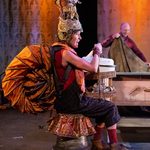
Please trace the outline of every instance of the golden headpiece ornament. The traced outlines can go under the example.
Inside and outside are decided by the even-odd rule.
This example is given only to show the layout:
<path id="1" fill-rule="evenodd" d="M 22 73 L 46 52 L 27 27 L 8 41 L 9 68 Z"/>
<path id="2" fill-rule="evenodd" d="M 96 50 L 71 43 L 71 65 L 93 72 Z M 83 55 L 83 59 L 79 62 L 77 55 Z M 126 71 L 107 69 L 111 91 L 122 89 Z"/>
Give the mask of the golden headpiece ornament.
<path id="1" fill-rule="evenodd" d="M 66 40 L 67 36 L 67 34 L 71 34 L 74 31 L 81 31 L 81 32 L 83 31 L 82 26 L 79 20 L 79 16 L 77 12 L 76 5 L 78 3 L 80 3 L 79 0 L 56 0 L 56 3 L 60 11 L 59 21 L 58 26 L 58 38 L 61 40 Z"/>

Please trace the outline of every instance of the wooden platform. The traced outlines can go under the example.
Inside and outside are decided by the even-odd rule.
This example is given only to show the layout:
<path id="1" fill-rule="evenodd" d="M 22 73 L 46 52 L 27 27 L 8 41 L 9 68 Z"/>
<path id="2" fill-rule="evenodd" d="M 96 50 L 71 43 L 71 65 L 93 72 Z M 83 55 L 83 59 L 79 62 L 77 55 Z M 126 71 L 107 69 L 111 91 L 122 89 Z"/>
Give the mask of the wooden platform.
<path id="1" fill-rule="evenodd" d="M 128 142 L 132 150 L 133 147 L 133 150 L 149 150 L 150 147 L 146 147 L 148 146 L 140 143 L 150 143 L 150 118 L 137 118 L 122 117 L 119 123 L 118 124 L 117 130 L 118 132 L 119 141 L 124 142 Z M 137 146 L 134 144 L 137 143 Z"/>
<path id="2" fill-rule="evenodd" d="M 137 118 L 133 117 L 135 118 L 131 117 L 122 117 L 118 124 L 118 128 L 128 127 L 129 128 L 133 128 L 131 127 L 136 128 L 150 128 L 150 118 L 141 118 L 135 117 Z"/>
<path id="3" fill-rule="evenodd" d="M 112 99 L 112 100 L 116 105 L 121 106 L 150 106 L 150 73 L 148 72 L 138 73 L 140 72 L 117 72 L 116 74 L 116 78 L 113 78 L 113 85 L 116 89 L 116 94 Z"/>
<path id="4" fill-rule="evenodd" d="M 90 94 L 89 92 L 88 95 L 92 97 L 98 98 L 102 97 L 105 98 L 109 97 L 112 102 L 119 106 L 150 106 L 150 73 L 148 72 L 141 73 L 137 72 L 114 72 L 104 72 L 106 73 L 87 74 L 86 79 L 89 80 L 97 80 L 99 81 L 100 79 L 109 78 L 109 86 L 113 86 L 115 90 L 115 93 L 102 93 L 101 91 L 97 93 L 95 91 Z M 101 83 L 99 82 L 98 82 L 99 84 Z M 101 93 L 103 94 L 98 94 Z"/>

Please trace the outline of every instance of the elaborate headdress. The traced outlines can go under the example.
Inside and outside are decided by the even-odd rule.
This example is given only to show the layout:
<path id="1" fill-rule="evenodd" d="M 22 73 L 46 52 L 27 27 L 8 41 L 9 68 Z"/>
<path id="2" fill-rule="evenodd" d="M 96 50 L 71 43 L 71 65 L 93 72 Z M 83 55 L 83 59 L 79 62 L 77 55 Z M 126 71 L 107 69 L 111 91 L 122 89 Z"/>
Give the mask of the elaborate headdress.
<path id="1" fill-rule="evenodd" d="M 79 17 L 77 12 L 76 5 L 78 3 L 80 3 L 79 0 L 56 0 L 56 4 L 58 5 L 60 12 L 58 27 L 58 38 L 61 40 L 67 40 L 68 35 L 74 32 L 75 31 L 83 31 L 82 26 L 79 20 Z"/>

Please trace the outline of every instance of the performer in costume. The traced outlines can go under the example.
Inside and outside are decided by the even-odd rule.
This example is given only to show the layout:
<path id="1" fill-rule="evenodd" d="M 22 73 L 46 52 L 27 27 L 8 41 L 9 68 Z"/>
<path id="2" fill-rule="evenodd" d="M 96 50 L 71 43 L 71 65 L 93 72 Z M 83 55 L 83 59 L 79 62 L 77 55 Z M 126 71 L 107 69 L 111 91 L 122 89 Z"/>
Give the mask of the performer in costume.
<path id="1" fill-rule="evenodd" d="M 116 127 L 117 127 L 116 123 L 120 120 L 120 116 L 117 108 L 113 103 L 104 99 L 96 99 L 89 97 L 85 96 L 84 72 L 84 70 L 92 73 L 96 73 L 98 69 L 99 61 L 100 54 L 102 53 L 102 47 L 100 43 L 94 44 L 93 49 L 93 58 L 90 63 L 84 60 L 78 56 L 75 50 L 77 48 L 80 41 L 82 39 L 80 34 L 83 32 L 81 24 L 79 20 L 78 15 L 76 11 L 76 4 L 79 0 L 73 1 L 75 0 L 64 0 L 60 1 L 56 0 L 57 4 L 60 10 L 60 14 L 58 28 L 58 37 L 59 41 L 53 44 L 51 50 L 51 56 L 54 59 L 52 63 L 53 67 L 55 85 L 57 96 L 55 102 L 55 108 L 58 113 L 73 114 L 82 114 L 87 117 L 94 118 L 96 123 L 96 133 L 92 142 L 93 146 L 91 147 L 98 150 L 105 149 L 119 150 L 117 149 L 126 149 L 118 144 L 118 141 L 116 131 Z M 110 145 L 103 143 L 101 136 L 103 129 L 103 123 L 105 123 L 108 133 Z M 67 73 L 67 79 L 66 76 L 66 71 Z"/>

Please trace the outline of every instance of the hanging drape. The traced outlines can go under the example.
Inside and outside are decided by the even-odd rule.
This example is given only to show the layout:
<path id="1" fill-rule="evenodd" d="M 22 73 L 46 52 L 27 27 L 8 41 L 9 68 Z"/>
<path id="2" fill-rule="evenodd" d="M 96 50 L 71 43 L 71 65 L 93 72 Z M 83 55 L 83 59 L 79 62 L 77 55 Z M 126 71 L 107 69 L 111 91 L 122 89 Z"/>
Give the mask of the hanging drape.
<path id="1" fill-rule="evenodd" d="M 0 3 L 0 65 L 0 73 L 3 72 L 9 63 L 20 50 L 27 45 L 34 44 L 38 44 L 42 42 L 42 41 L 50 43 L 54 41 L 56 37 L 58 18 L 58 14 L 59 16 L 58 10 L 55 5 L 55 0 L 1 0 Z"/>

